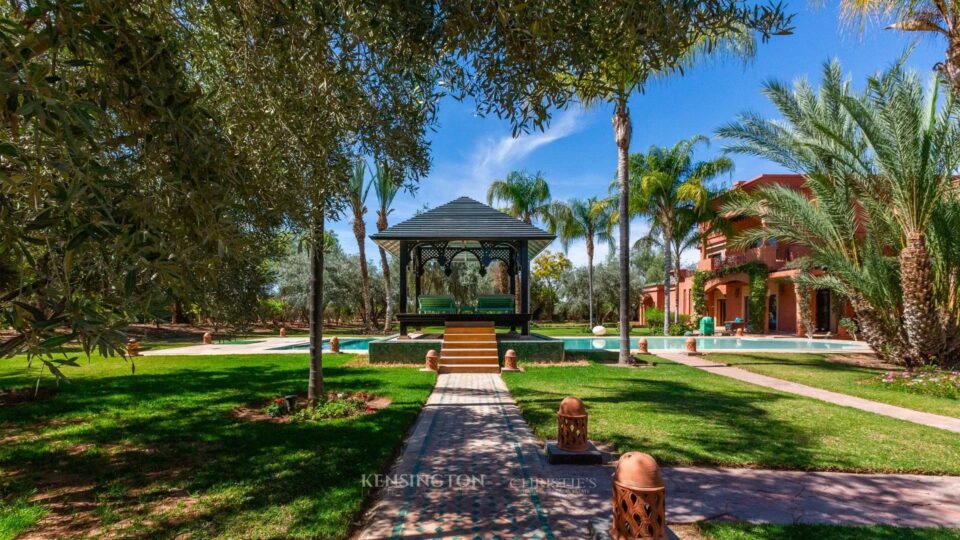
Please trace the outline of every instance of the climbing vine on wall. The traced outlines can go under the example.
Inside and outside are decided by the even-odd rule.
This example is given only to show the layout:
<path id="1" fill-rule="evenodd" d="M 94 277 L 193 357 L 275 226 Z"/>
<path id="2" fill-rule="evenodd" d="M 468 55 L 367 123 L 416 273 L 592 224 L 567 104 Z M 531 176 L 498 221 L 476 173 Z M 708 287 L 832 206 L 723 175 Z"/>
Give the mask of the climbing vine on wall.
<path id="1" fill-rule="evenodd" d="M 692 294 L 695 313 L 699 316 L 706 313 L 706 304 L 705 285 L 706 281 L 742 272 L 748 274 L 749 284 L 749 298 L 750 312 L 749 323 L 754 331 L 762 331 L 764 327 L 764 319 L 767 297 L 767 278 L 770 270 L 764 263 L 753 261 L 741 265 L 724 268 L 710 272 L 702 271 L 695 272 L 692 285 Z"/>
<path id="2" fill-rule="evenodd" d="M 695 316 L 699 318 L 707 314 L 706 304 L 705 283 L 710 277 L 710 272 L 697 270 L 693 275 L 692 290 L 693 311 Z"/>

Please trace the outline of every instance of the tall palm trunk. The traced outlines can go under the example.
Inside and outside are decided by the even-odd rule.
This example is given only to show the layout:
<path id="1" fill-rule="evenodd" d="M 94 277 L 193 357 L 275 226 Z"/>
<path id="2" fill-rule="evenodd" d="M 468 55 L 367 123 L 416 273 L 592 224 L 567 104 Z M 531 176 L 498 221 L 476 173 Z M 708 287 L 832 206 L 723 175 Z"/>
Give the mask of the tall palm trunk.
<path id="1" fill-rule="evenodd" d="M 900 255 L 900 266 L 903 297 L 903 314 L 904 328 L 908 342 L 907 358 L 904 359 L 908 365 L 920 365 L 928 362 L 943 348 L 944 339 L 939 322 L 933 288 L 933 279 L 930 255 L 927 249 L 924 235 L 920 233 L 912 233 L 908 235 L 906 244 Z"/>
<path id="2" fill-rule="evenodd" d="M 353 231 L 358 243 L 358 251 L 362 285 L 363 308 L 364 312 L 363 317 L 365 330 L 369 332 L 373 330 L 373 314 L 370 290 L 369 275 L 367 261 L 365 255 L 365 224 L 362 215 L 355 215 L 353 222 Z"/>
<path id="3" fill-rule="evenodd" d="M 594 325 L 594 267 L 593 263 L 594 251 L 594 247 L 592 231 L 588 231 L 588 234 L 586 238 L 586 249 L 588 257 L 588 311 L 589 327 L 592 329 Z"/>
<path id="4" fill-rule="evenodd" d="M 675 295 L 674 304 L 675 307 L 674 312 L 674 322 L 679 323 L 680 299 L 680 291 L 681 259 L 681 255 L 679 246 L 675 246 L 674 255 L 674 268 L 677 279 L 676 283 L 678 289 Z"/>
<path id="5" fill-rule="evenodd" d="M 960 37 L 952 36 L 948 38 L 948 47 L 946 51 L 946 58 L 941 68 L 941 70 L 948 80 L 955 95 L 960 94 Z"/>
<path id="6" fill-rule="evenodd" d="M 313 406 L 324 394 L 324 389 L 322 369 L 323 299 L 324 233 L 324 220 L 322 211 L 318 211 L 314 221 L 310 246 L 310 295 L 309 308 L 310 350 L 308 389 L 308 400 Z"/>
<path id="7" fill-rule="evenodd" d="M 670 317 L 670 302 L 671 296 L 670 292 L 671 284 L 671 272 L 673 267 L 672 260 L 672 251 L 671 247 L 672 239 L 672 226 L 669 218 L 664 217 L 665 223 L 663 227 L 664 267 L 664 312 L 663 335 L 669 335 Z"/>
<path id="8" fill-rule="evenodd" d="M 618 363 L 623 364 L 631 363 L 630 352 L 630 312 L 629 251 L 630 247 L 629 234 L 629 149 L 631 134 L 631 124 L 626 96 L 621 96 L 618 100 L 612 121 L 615 134 L 615 140 L 618 150 L 617 170 L 619 195 L 619 264 L 620 283 L 619 300 L 619 334 L 620 338 Z"/>
<path id="9" fill-rule="evenodd" d="M 383 277 L 386 306 L 385 312 L 384 333 L 388 333 L 391 325 L 394 309 L 394 303 L 389 265 L 387 254 L 383 247 L 379 247 Z M 386 216 L 383 211 L 379 211 L 377 225 L 378 232 L 382 232 L 388 228 Z"/>

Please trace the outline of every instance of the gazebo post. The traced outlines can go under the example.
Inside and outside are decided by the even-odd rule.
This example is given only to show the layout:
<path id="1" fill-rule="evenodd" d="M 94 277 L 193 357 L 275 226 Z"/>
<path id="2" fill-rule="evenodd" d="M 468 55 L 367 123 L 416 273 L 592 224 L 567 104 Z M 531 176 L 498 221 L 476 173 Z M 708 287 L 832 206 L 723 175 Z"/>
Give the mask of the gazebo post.
<path id="1" fill-rule="evenodd" d="M 415 270 L 415 301 L 418 300 L 422 293 L 422 246 L 418 246 L 416 249 L 416 256 L 414 260 Z"/>
<path id="2" fill-rule="evenodd" d="M 400 247 L 399 262 L 399 309 L 398 313 L 407 313 L 407 269 L 409 262 L 410 256 L 407 242 L 402 240 L 399 243 Z M 407 329 L 406 324 L 401 320 L 399 324 L 400 328 L 400 337 L 407 336 Z"/>
<path id="3" fill-rule="evenodd" d="M 530 270 L 528 247 L 528 240 L 521 240 L 520 245 L 519 257 L 521 280 L 521 314 L 529 314 L 530 298 L 529 282 Z M 529 319 L 524 319 L 522 326 L 522 335 L 529 335 Z"/>

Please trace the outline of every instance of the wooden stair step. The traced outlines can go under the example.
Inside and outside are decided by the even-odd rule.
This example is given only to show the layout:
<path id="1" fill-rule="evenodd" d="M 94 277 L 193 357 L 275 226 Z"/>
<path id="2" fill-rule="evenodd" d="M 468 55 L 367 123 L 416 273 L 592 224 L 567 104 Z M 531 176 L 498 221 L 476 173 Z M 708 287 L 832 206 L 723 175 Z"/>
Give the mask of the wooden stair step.
<path id="1" fill-rule="evenodd" d="M 445 328 L 462 328 L 466 327 L 479 328 L 494 328 L 494 323 L 491 321 L 449 321 L 445 323 Z"/>
<path id="2" fill-rule="evenodd" d="M 440 363 L 448 361 L 455 361 L 459 362 L 476 360 L 481 361 L 494 361 L 499 362 L 499 358 L 496 354 L 486 355 L 478 354 L 480 355 L 460 356 L 447 356 L 441 355 L 440 359 Z"/>
<path id="3" fill-rule="evenodd" d="M 453 366 L 449 365 L 439 365 L 439 374 L 458 373 L 486 373 L 499 374 L 500 370 L 499 364 L 495 366 L 491 365 L 457 365 Z"/>
<path id="4" fill-rule="evenodd" d="M 481 356 L 498 356 L 498 352 L 497 348 L 493 347 L 491 348 L 464 348 L 460 349 L 442 348 L 441 351 L 441 356 L 446 357 L 446 356 L 453 357 L 472 356 L 476 355 Z"/>

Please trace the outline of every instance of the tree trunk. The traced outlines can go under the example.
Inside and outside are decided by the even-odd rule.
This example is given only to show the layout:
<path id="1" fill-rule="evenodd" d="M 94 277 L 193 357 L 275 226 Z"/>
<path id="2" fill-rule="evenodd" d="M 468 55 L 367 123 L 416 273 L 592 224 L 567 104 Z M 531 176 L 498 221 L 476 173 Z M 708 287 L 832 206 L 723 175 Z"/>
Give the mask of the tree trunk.
<path id="1" fill-rule="evenodd" d="M 800 319 L 799 323 L 802 327 L 805 335 L 809 338 L 813 338 L 814 328 L 814 323 L 810 306 L 810 296 L 812 292 L 810 287 L 795 281 L 795 290 Z"/>
<path id="2" fill-rule="evenodd" d="M 322 369 L 323 299 L 324 231 L 324 218 L 321 210 L 315 210 L 318 215 L 314 217 L 314 226 L 312 232 L 310 251 L 310 286 L 309 315 L 310 349 L 308 392 L 308 400 L 312 407 L 324 394 L 324 389 Z"/>
<path id="3" fill-rule="evenodd" d="M 896 364 L 903 364 L 907 356 L 907 346 L 904 332 L 901 325 L 884 320 L 884 315 L 871 304 L 858 294 L 854 294 L 850 301 L 858 320 L 863 339 L 877 354 L 881 360 Z"/>
<path id="4" fill-rule="evenodd" d="M 908 235 L 906 245 L 900 255 L 900 266 L 903 312 L 903 324 L 907 339 L 907 365 L 925 365 L 941 354 L 946 339 L 942 334 L 934 297 L 932 267 L 929 253 L 927 249 L 924 235 L 919 232 Z"/>
<path id="5" fill-rule="evenodd" d="M 946 51 L 946 55 L 945 62 L 940 66 L 940 70 L 945 76 L 950 85 L 954 95 L 960 95 L 960 38 L 952 36 L 948 38 L 948 47 Z"/>
<path id="6" fill-rule="evenodd" d="M 492 280 L 496 291 L 501 294 L 509 294 L 509 277 L 507 263 L 499 260 L 494 266 Z"/>
<path id="7" fill-rule="evenodd" d="M 586 249 L 588 257 L 588 317 L 590 330 L 594 325 L 594 267 L 593 263 L 594 249 L 592 234 L 588 234 L 586 241 Z"/>
<path id="8" fill-rule="evenodd" d="M 671 281 L 672 262 L 671 258 L 672 254 L 671 244 L 672 238 L 672 228 L 667 218 L 663 227 L 664 267 L 664 311 L 663 336 L 669 335 L 670 317 L 670 301 L 671 297 L 670 293 Z"/>
<path id="9" fill-rule="evenodd" d="M 358 243 L 358 251 L 362 285 L 363 309 L 364 328 L 368 332 L 372 331 L 373 327 L 373 319 L 368 267 L 365 255 L 365 223 L 361 215 L 355 215 L 353 223 L 353 230 Z"/>
<path id="10" fill-rule="evenodd" d="M 619 303 L 619 334 L 620 338 L 618 363 L 623 364 L 631 364 L 630 349 L 630 309 L 629 252 L 630 248 L 629 229 L 630 220 L 629 205 L 629 149 L 631 134 L 631 125 L 626 96 L 620 96 L 616 108 L 612 121 L 615 134 L 615 140 L 618 150 L 618 164 L 617 168 L 619 197 L 619 267 L 620 280 Z"/>
<path id="11" fill-rule="evenodd" d="M 385 250 L 381 247 L 379 248 L 383 273 L 383 277 L 386 300 L 384 334 L 390 331 L 394 308 L 393 304 L 394 300 L 392 294 L 392 289 L 388 258 Z"/>
<path id="12" fill-rule="evenodd" d="M 674 322 L 679 323 L 680 299 L 680 290 L 679 283 L 680 283 L 681 267 L 680 250 L 678 246 L 674 253 L 674 269 L 676 273 L 677 280 L 676 281 L 678 289 L 674 301 Z"/>

